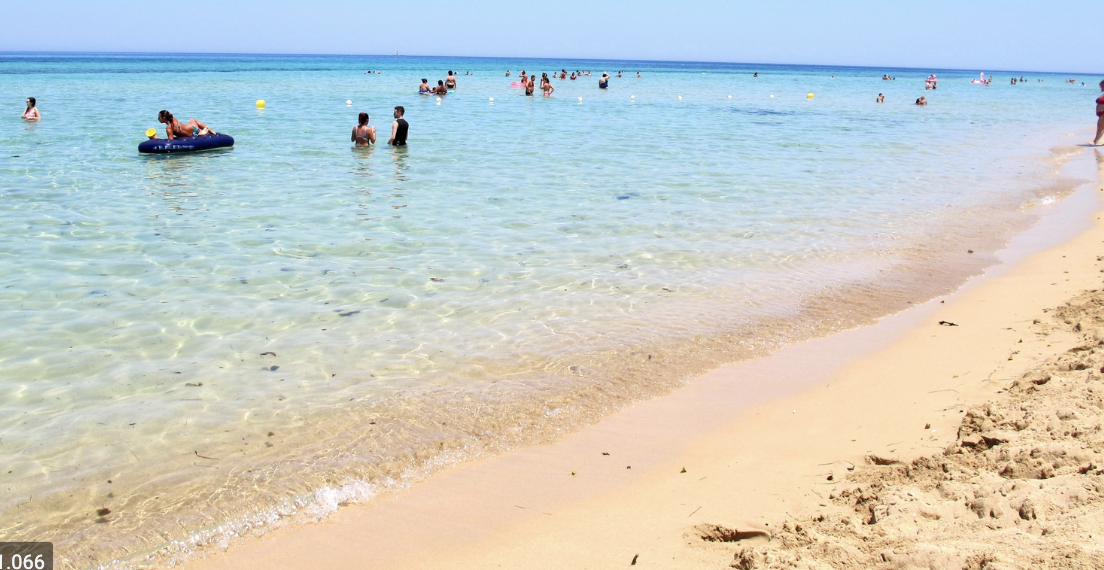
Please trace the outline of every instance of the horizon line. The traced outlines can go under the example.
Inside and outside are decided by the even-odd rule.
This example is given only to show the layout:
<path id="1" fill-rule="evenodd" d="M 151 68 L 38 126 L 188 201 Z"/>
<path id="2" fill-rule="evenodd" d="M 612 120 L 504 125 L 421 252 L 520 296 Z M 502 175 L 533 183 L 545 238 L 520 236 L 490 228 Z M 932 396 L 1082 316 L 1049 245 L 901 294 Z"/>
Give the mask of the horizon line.
<path id="1" fill-rule="evenodd" d="M 551 57 L 511 56 L 471 56 L 459 55 L 389 54 L 298 53 L 270 52 L 193 52 L 103 51 L 81 51 L 24 50 L 0 51 L 0 56 L 9 55 L 122 55 L 187 56 L 320 57 L 372 57 L 385 58 L 389 57 L 434 58 L 444 59 L 453 58 L 499 60 L 531 60 L 543 62 L 545 60 L 648 63 L 715 64 L 751 66 L 757 65 L 768 66 L 798 66 L 816 68 L 840 68 L 896 70 L 935 71 L 990 72 L 980 68 L 875 66 L 867 65 L 841 64 L 777 63 L 692 60 L 670 60 Z M 1098 75 L 1094 72 L 994 69 L 997 73 L 1010 73 L 1085 74 Z"/>

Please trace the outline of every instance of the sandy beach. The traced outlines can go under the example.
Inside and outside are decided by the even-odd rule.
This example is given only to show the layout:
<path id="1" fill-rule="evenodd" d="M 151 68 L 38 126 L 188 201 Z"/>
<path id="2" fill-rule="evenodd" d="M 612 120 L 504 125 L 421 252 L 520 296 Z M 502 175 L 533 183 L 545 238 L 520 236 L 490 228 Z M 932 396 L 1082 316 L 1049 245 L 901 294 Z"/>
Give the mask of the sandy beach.
<path id="1" fill-rule="evenodd" d="M 1101 399 L 1104 332 L 1101 192 L 1099 180 L 1083 186 L 1002 253 L 1003 262 L 950 295 L 936 298 L 870 326 L 783 348 L 768 357 L 720 368 L 667 396 L 643 402 L 552 443 L 462 465 L 398 493 L 344 508 L 319 524 L 289 527 L 205 549 L 208 557 L 185 564 L 187 569 L 272 568 L 715 568 L 928 567 L 937 568 L 1090 567 L 1104 555 L 1104 476 Z M 1101 158 L 1089 149 L 1082 164 Z"/>

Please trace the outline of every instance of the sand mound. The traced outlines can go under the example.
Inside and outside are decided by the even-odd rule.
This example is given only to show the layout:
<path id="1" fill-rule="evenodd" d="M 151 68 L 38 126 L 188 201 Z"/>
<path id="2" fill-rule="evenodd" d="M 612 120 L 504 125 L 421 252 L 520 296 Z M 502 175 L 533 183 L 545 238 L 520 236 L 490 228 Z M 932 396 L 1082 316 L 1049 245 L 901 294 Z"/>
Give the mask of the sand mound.
<path id="1" fill-rule="evenodd" d="M 1054 323 L 1035 322 L 1038 334 L 1057 327 L 1080 333 L 1083 345 L 1052 358 L 1012 383 L 999 400 L 969 409 L 961 423 L 956 441 L 944 453 L 899 465 L 873 457 L 844 478 L 830 495 L 831 504 L 815 515 L 788 520 L 764 542 L 742 544 L 730 567 L 744 569 L 797 568 L 801 569 L 874 568 L 927 569 L 1104 568 L 1104 327 L 1104 292 L 1092 290 L 1050 313 Z M 697 532 L 706 541 L 741 536 L 731 530 L 704 525 Z"/>

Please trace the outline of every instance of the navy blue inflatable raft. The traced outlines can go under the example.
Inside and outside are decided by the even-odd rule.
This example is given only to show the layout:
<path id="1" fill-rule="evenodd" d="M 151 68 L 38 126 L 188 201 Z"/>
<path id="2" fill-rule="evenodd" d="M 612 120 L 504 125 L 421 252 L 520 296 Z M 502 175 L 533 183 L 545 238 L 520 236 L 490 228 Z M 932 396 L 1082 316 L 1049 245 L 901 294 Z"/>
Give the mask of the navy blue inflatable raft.
<path id="1" fill-rule="evenodd" d="M 222 133 L 214 135 L 203 135 L 195 137 L 184 137 L 172 139 L 151 139 L 140 143 L 138 149 L 141 154 L 165 154 L 195 152 L 234 147 L 234 138 Z"/>

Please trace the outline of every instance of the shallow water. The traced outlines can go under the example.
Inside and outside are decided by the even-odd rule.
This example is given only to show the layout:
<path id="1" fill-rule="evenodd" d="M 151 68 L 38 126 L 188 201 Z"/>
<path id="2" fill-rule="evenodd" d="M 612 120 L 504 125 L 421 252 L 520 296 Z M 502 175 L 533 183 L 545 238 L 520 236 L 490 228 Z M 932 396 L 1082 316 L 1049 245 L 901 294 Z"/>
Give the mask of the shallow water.
<path id="1" fill-rule="evenodd" d="M 634 399 L 664 392 L 704 367 L 868 320 L 951 287 L 992 259 L 986 255 L 1029 220 L 1031 202 L 1061 196 L 1071 183 L 1057 178 L 1054 147 L 1072 145 L 1090 122 L 1094 93 L 1054 75 L 1018 73 L 1029 81 L 1012 87 L 1005 72 L 988 88 L 969 84 L 975 73 L 941 71 L 938 91 L 922 89 L 927 70 L 443 58 L 263 56 L 80 56 L 3 54 L 0 61 L 0 427 L 0 540 L 54 540 L 67 568 L 186 554 L 198 545 L 304 513 L 311 518 L 461 459 L 549 437 Z M 138 156 L 136 147 L 162 107 L 236 137 L 233 150 L 169 157 Z M 552 98 L 524 97 L 503 72 L 626 69 L 607 91 L 597 90 L 597 76 L 560 82 Z M 348 140 L 357 113 L 365 110 L 385 141 L 392 107 L 402 104 L 412 127 L 408 148 L 352 149 Z M 459 71 L 459 89 L 440 100 L 415 94 L 419 78 L 442 79 L 449 68 Z M 31 125 L 18 120 L 25 96 L 37 96 L 44 121 Z M 922 94 L 932 102 L 926 109 L 910 104 Z"/>

